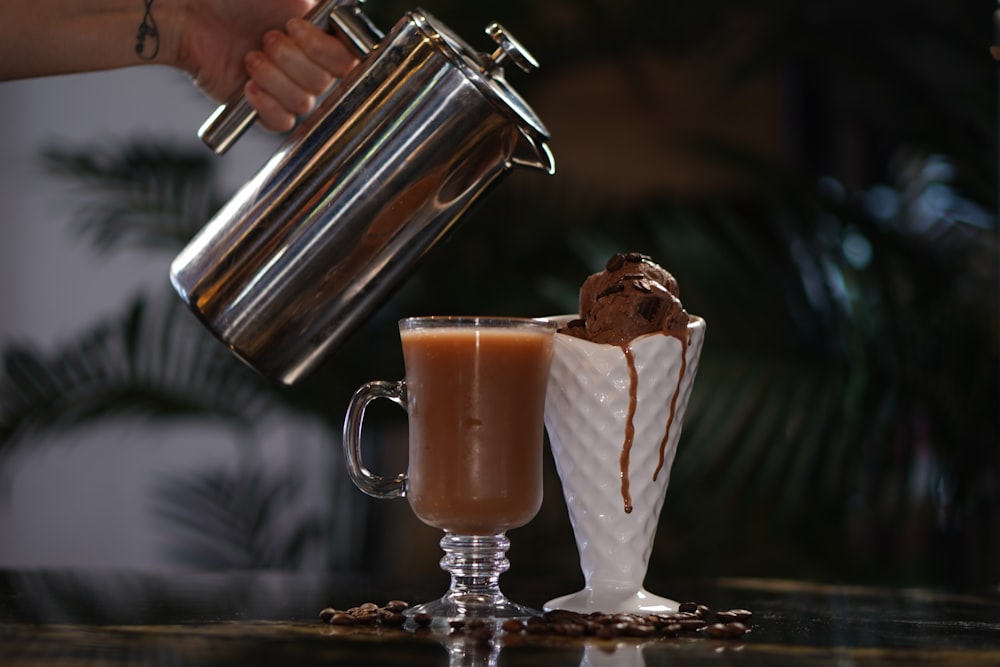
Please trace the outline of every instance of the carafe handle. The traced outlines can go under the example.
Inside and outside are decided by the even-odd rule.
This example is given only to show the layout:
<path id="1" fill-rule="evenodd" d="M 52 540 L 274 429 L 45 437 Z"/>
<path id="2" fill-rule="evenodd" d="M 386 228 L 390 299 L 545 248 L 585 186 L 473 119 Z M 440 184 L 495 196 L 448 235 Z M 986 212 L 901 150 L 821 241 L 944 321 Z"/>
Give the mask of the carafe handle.
<path id="1" fill-rule="evenodd" d="M 341 37 L 347 46 L 353 46 L 358 57 L 362 57 L 375 48 L 383 36 L 361 10 L 362 0 L 322 0 L 311 9 L 304 19 Z M 242 84 L 234 94 L 210 116 L 198 131 L 198 135 L 207 146 L 219 155 L 223 155 L 255 121 L 257 115 L 243 94 Z"/>

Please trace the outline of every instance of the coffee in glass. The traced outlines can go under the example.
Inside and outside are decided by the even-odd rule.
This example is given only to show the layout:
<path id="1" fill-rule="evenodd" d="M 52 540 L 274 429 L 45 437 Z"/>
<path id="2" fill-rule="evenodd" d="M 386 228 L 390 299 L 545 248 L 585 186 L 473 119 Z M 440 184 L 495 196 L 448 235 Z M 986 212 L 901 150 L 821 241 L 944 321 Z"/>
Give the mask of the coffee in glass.
<path id="1" fill-rule="evenodd" d="M 361 490 L 379 499 L 405 496 L 419 519 L 446 532 L 441 545 L 446 554 L 440 565 L 452 576 L 449 592 L 442 599 L 409 609 L 410 616 L 423 613 L 440 620 L 473 617 L 503 618 L 531 616 L 538 613 L 508 600 L 499 590 L 498 577 L 508 568 L 506 531 L 527 524 L 538 512 L 542 499 L 543 416 L 555 325 L 545 320 L 471 317 L 426 317 L 401 320 L 399 327 L 407 378 L 398 382 L 372 381 L 360 387 L 352 399 L 344 422 L 344 446 L 352 479 Z M 377 398 L 386 398 L 407 410 L 409 423 L 409 470 L 390 480 L 371 473 L 361 461 L 361 430 L 366 406 Z"/>

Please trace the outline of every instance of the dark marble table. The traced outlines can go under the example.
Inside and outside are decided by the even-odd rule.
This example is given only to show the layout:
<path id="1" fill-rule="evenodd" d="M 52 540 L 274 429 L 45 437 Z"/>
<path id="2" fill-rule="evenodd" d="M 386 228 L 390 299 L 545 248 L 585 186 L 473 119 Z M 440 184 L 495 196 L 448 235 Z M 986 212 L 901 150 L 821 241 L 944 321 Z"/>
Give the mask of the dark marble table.
<path id="1" fill-rule="evenodd" d="M 717 609 L 746 608 L 754 611 L 749 633 L 738 639 L 713 639 L 703 636 L 648 639 L 606 639 L 498 634 L 488 641 L 440 632 L 417 632 L 388 628 L 339 628 L 320 621 L 318 612 L 325 607 L 347 608 L 365 601 L 381 602 L 405 596 L 422 602 L 440 582 L 375 582 L 363 576 L 317 576 L 275 573 L 179 574 L 91 571 L 81 572 L 0 572 L 0 666 L 13 667 L 44 665 L 405 665 L 519 665 L 576 666 L 792 665 L 815 666 L 914 665 L 957 666 L 1000 665 L 1000 593 L 996 589 L 963 593 L 917 589 L 883 589 L 776 580 L 736 579 L 652 583 L 649 589 L 678 599 L 701 602 Z M 556 579 L 523 580 L 504 578 L 504 590 L 513 598 L 535 606 L 570 589 Z"/>

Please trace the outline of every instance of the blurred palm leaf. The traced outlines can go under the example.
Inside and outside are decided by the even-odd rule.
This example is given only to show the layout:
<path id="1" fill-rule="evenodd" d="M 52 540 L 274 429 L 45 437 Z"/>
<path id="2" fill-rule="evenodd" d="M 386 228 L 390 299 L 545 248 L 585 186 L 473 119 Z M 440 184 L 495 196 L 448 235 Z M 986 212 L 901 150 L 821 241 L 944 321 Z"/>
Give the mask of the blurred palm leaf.
<path id="1" fill-rule="evenodd" d="M 75 224 L 79 233 L 100 253 L 133 245 L 141 248 L 176 250 L 183 246 L 219 207 L 222 201 L 215 189 L 216 183 L 214 164 L 204 151 L 180 148 L 166 142 L 133 141 L 120 146 L 68 150 L 52 148 L 43 153 L 43 163 L 52 172 L 63 176 L 84 188 L 81 197 L 87 202 L 78 212 Z"/>
<path id="2" fill-rule="evenodd" d="M 243 466 L 238 470 L 201 471 L 195 475 L 169 475 L 157 480 L 153 495 L 153 511 L 166 525 L 165 533 L 171 536 L 165 551 L 177 565 L 220 570 L 261 569 L 291 570 L 300 568 L 307 549 L 330 536 L 330 529 L 316 512 L 303 515 L 301 511 L 302 487 L 300 480 L 291 474 L 277 475 Z"/>
<path id="3" fill-rule="evenodd" d="M 9 344 L 3 355 L 5 375 L 0 381 L 0 454 L 8 453 L 23 433 L 40 428 L 68 428 L 90 421 L 134 412 L 162 417 L 195 416 L 222 418 L 247 428 L 265 407 L 266 393 L 259 390 L 264 382 L 234 358 L 197 323 L 173 294 L 139 296 L 116 318 L 101 322 L 49 354 L 30 344 Z M 181 246 L 204 224 L 208 212 L 217 205 L 214 170 L 202 151 L 178 149 L 166 142 L 129 142 L 114 148 L 50 149 L 42 159 L 52 171 L 83 187 L 83 204 L 77 218 L 78 232 L 98 251 L 121 250 L 131 246 L 158 249 Z"/>
<path id="4" fill-rule="evenodd" d="M 31 430 L 72 428 L 87 422 L 130 414 L 141 414 L 164 418 L 183 416 L 221 418 L 248 429 L 269 407 L 267 393 L 262 391 L 263 382 L 199 327 L 177 298 L 153 299 L 138 297 L 117 320 L 101 323 L 49 354 L 27 344 L 9 345 L 3 355 L 4 375 L 0 381 L 0 454 L 7 455 Z"/>
<path id="5" fill-rule="evenodd" d="M 239 442 L 251 442 L 253 429 L 277 408 L 309 411 L 313 404 L 296 404 L 297 394 L 277 387 L 252 371 L 215 339 L 191 314 L 173 292 L 138 296 L 123 312 L 47 353 L 29 344 L 12 344 L 4 352 L 4 375 L 0 382 L 0 473 L 16 449 L 30 442 L 30 435 L 41 430 L 61 430 L 127 415 L 141 415 L 157 419 L 216 419 L 245 433 Z M 218 205 L 214 172 L 203 151 L 179 150 L 164 142 L 132 142 L 113 149 L 50 150 L 43 159 L 52 170 L 86 187 L 76 229 L 99 252 L 129 249 L 169 250 L 181 247 L 205 222 Z M 322 532 L 317 516 L 300 516 L 287 510 L 298 498 L 298 488 L 292 478 L 271 479 L 245 468 L 236 473 L 224 471 L 164 479 L 154 487 L 154 511 L 176 540 L 166 551 L 180 566 L 293 568 L 301 563 L 304 550 L 330 535 Z M 364 516 L 347 501 L 340 512 L 345 532 L 359 529 L 352 515 Z M 353 555 L 335 547 L 331 566 L 351 564 Z M 326 404 L 317 413 L 324 422 L 334 421 Z"/>

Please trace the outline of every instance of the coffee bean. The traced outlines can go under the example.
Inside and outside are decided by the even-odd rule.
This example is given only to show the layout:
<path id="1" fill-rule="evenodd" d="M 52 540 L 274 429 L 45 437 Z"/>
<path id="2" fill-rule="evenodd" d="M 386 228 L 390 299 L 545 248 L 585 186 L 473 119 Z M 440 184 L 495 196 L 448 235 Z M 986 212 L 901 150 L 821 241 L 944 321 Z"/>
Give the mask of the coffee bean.
<path id="1" fill-rule="evenodd" d="M 333 625 L 356 625 L 358 621 L 355 616 L 346 612 L 338 611 L 333 614 L 328 622 Z"/>
<path id="2" fill-rule="evenodd" d="M 731 609 L 733 610 L 718 611 L 716 615 L 717 620 L 726 622 L 731 621 L 736 621 L 743 622 L 748 620 L 753 616 L 751 611 L 744 609 Z"/>
<path id="3" fill-rule="evenodd" d="M 677 621 L 677 624 L 684 630 L 691 631 L 695 631 L 699 630 L 708 624 L 705 620 L 698 618 L 692 618 L 690 619 L 682 619 Z"/>
<path id="4" fill-rule="evenodd" d="M 501 629 L 509 633 L 515 634 L 524 631 L 525 627 L 524 622 L 518 619 L 507 619 L 501 624 Z"/>
<path id="5" fill-rule="evenodd" d="M 725 624 L 726 630 L 729 637 L 741 637 L 747 633 L 749 629 L 746 625 L 740 622 L 730 622 Z"/>
<path id="6" fill-rule="evenodd" d="M 379 619 L 378 611 L 372 611 L 367 610 L 363 611 L 359 611 L 354 614 L 353 615 L 359 625 L 375 625 Z"/>
<path id="7" fill-rule="evenodd" d="M 585 630 L 584 626 L 571 622 L 562 622 L 553 624 L 550 627 L 554 634 L 562 636 L 577 637 L 584 635 Z"/>
<path id="8" fill-rule="evenodd" d="M 640 617 L 634 614 L 619 613 L 614 615 L 611 619 L 613 623 L 618 623 L 633 624 L 643 621 L 642 617 Z"/>
<path id="9" fill-rule="evenodd" d="M 683 629 L 680 625 L 676 623 L 666 625 L 661 632 L 666 636 L 676 637 Z"/>
<path id="10" fill-rule="evenodd" d="M 623 630 L 627 627 L 626 624 L 619 624 L 612 623 L 608 624 L 602 624 L 596 633 L 595 636 L 599 638 L 606 639 L 613 638 L 621 636 Z"/>
<path id="11" fill-rule="evenodd" d="M 578 613 L 560 609 L 548 611 L 542 614 L 542 618 L 547 622 L 552 623 L 584 623 L 586 619 L 584 616 Z"/>
<path id="12" fill-rule="evenodd" d="M 624 265 L 626 256 L 620 253 L 616 253 L 611 256 L 606 264 L 606 270 L 610 272 L 616 271 Z"/>
<path id="13" fill-rule="evenodd" d="M 385 609 L 392 612 L 401 613 L 409 607 L 409 603 L 401 600 L 391 600 L 384 605 Z"/>
<path id="14" fill-rule="evenodd" d="M 320 617 L 323 622 L 329 623 L 332 618 L 337 611 L 330 607 L 323 609 L 320 613 Z"/>
<path id="15" fill-rule="evenodd" d="M 378 615 L 379 622 L 388 626 L 401 626 L 405 624 L 406 618 L 404 614 L 385 609 L 381 609 Z"/>
<path id="16" fill-rule="evenodd" d="M 656 626 L 648 623 L 638 623 L 627 626 L 629 627 L 625 632 L 626 636 L 637 637 L 651 637 L 655 635 L 657 631 Z"/>
<path id="17" fill-rule="evenodd" d="M 415 624 L 421 627 L 427 627 L 431 625 L 433 619 L 429 614 L 423 613 L 417 613 L 413 618 Z"/>
<path id="18" fill-rule="evenodd" d="M 728 636 L 728 631 L 725 624 L 720 623 L 717 623 L 707 626 L 706 631 L 708 635 L 714 638 L 722 638 Z"/>
<path id="19" fill-rule="evenodd" d="M 678 611 L 684 613 L 695 613 L 698 608 L 698 604 L 694 602 L 684 602 L 679 605 Z"/>
<path id="20" fill-rule="evenodd" d="M 699 619 L 702 617 L 695 612 L 678 612 L 672 615 L 671 619 L 676 622 L 676 621 L 685 620 Z"/>
<path id="21" fill-rule="evenodd" d="M 536 616 L 528 619 L 528 620 L 525 626 L 525 632 L 529 634 L 547 634 L 549 631 L 549 625 L 542 617 Z"/>

